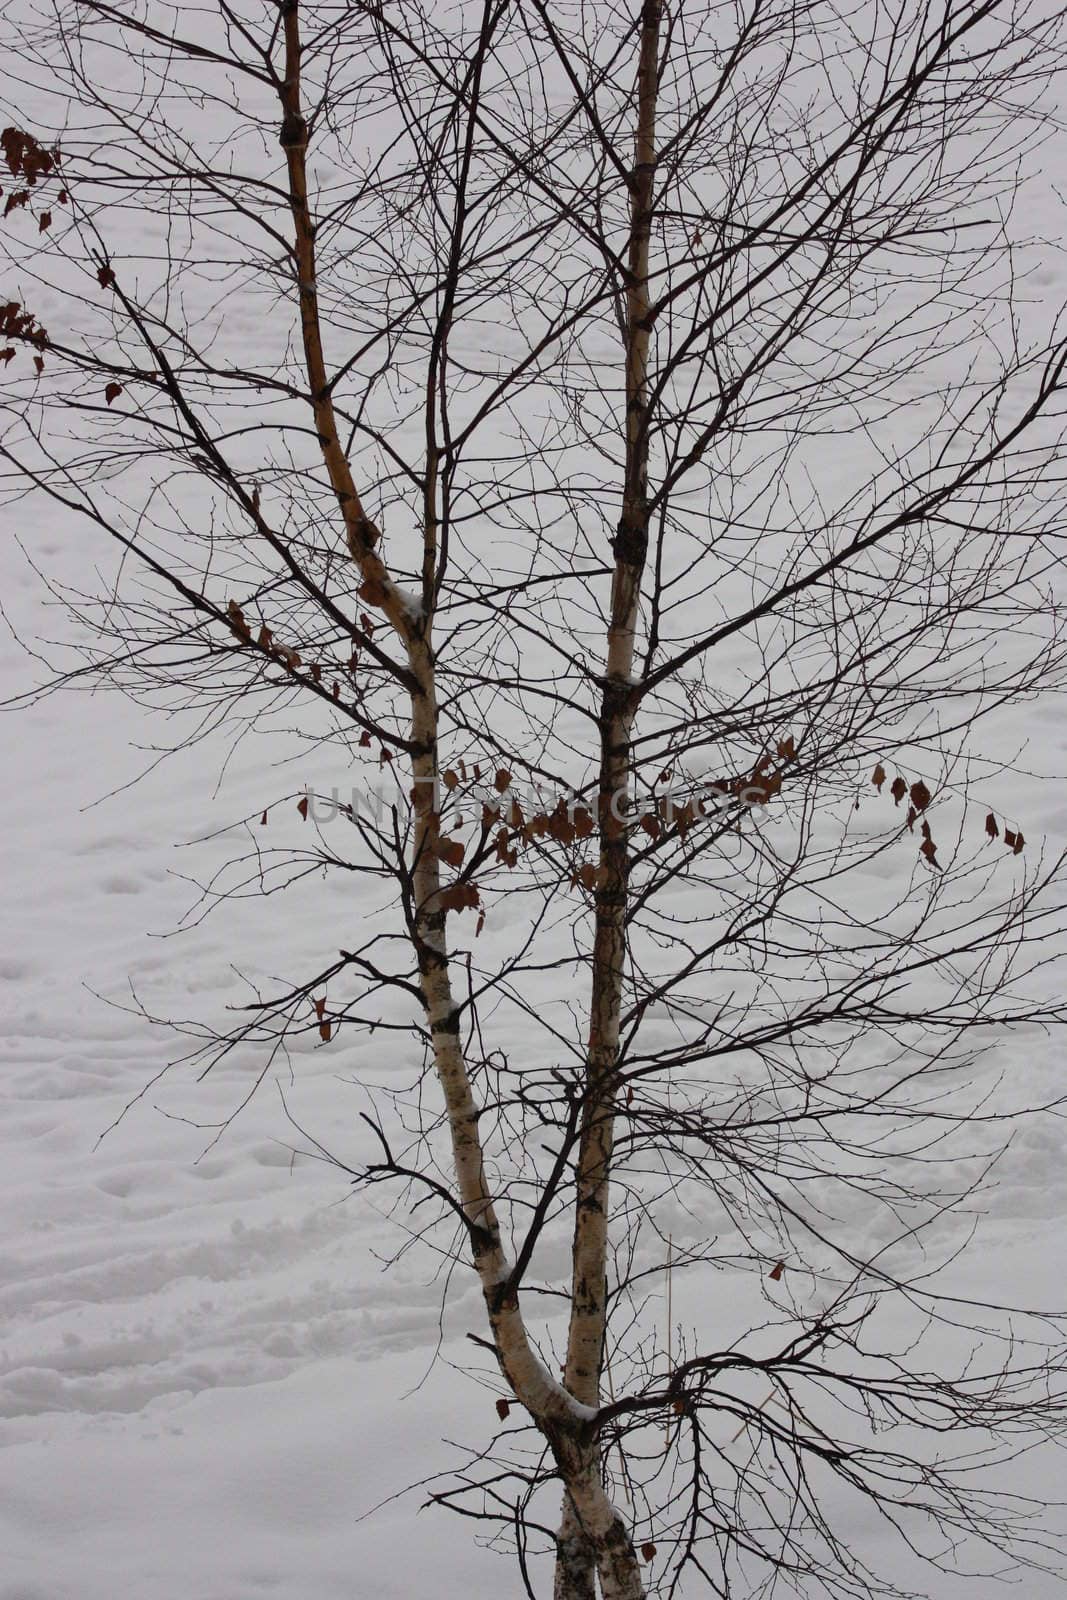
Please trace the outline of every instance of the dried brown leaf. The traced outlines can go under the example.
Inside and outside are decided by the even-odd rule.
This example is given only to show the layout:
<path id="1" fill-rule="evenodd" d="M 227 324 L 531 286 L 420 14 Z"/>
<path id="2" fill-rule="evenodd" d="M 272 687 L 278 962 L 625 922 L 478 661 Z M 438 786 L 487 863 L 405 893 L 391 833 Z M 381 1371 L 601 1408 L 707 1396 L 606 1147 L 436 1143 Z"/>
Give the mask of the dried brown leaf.
<path id="1" fill-rule="evenodd" d="M 443 838 L 437 841 L 436 853 L 439 858 L 451 867 L 458 868 L 462 863 L 464 852 L 464 846 L 461 841 L 449 838 Z"/>
<path id="2" fill-rule="evenodd" d="M 477 909 L 480 905 L 480 897 L 477 887 L 471 883 L 457 882 L 442 891 L 440 897 L 441 906 L 446 910 L 461 911 L 468 908 Z"/>
<path id="3" fill-rule="evenodd" d="M 584 807 L 579 806 L 575 808 L 573 815 L 573 822 L 576 838 L 581 839 L 591 837 L 595 830 L 595 822 L 592 813 Z"/>

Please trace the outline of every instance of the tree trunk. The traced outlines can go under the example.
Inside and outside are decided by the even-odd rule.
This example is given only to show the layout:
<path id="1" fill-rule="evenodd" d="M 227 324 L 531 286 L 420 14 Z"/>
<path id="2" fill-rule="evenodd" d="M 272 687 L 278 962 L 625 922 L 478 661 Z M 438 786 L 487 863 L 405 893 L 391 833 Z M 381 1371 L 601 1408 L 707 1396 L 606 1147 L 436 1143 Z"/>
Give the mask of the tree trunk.
<path id="1" fill-rule="evenodd" d="M 570 1495 L 565 1493 L 561 1522 L 556 1539 L 556 1562 L 553 1600 L 595 1600 L 595 1562 L 592 1547 L 583 1530 L 581 1522 Z"/>
<path id="2" fill-rule="evenodd" d="M 445 908 L 441 905 L 438 794 L 438 714 L 433 633 L 433 584 L 424 581 L 424 609 L 415 615 L 377 552 L 379 531 L 365 512 L 339 439 L 326 366 L 317 301 L 315 232 L 309 208 L 306 163 L 308 131 L 301 107 L 299 0 L 284 0 L 285 75 L 280 88 L 299 288 L 302 338 L 312 406 L 323 458 L 344 524 L 350 553 L 362 576 L 368 604 L 381 608 L 404 646 L 410 699 L 414 826 L 411 864 L 416 955 L 437 1076 L 444 1094 L 460 1208 L 465 1219 L 494 1345 L 504 1376 L 549 1441 L 570 1497 L 569 1567 L 586 1587 L 564 1589 L 568 1600 L 590 1600 L 594 1564 L 605 1600 L 643 1600 L 644 1590 L 629 1533 L 603 1490 L 595 1446 L 588 1441 L 589 1417 L 574 1404 L 575 1393 L 551 1378 L 530 1344 L 494 1204 L 486 1180 L 476 1104 L 460 1038 L 460 1012 L 451 989 Z M 424 532 L 424 576 L 432 575 L 436 535 L 429 474 Z M 578 1347 L 592 1350 L 594 1381 L 584 1387 L 596 1397 L 602 1336 L 589 1340 L 581 1320 Z M 589 1124 L 587 1160 L 597 1161 L 597 1118 Z M 594 1318 L 603 1315 L 603 1288 L 596 1290 Z"/>
<path id="3" fill-rule="evenodd" d="M 630 233 L 626 287 L 625 391 L 625 476 L 620 521 L 612 549 L 615 557 L 600 725 L 601 750 L 599 808 L 601 885 L 597 892 L 590 1015 L 572 1254 L 572 1292 L 564 1386 L 585 1405 L 599 1407 L 607 1311 L 607 1260 L 611 1166 L 627 932 L 626 920 L 629 866 L 627 795 L 631 762 L 630 738 L 637 697 L 632 681 L 639 599 L 648 546 L 648 357 L 651 307 L 647 288 L 655 161 L 655 128 L 661 0 L 646 0 L 641 13 L 634 168 L 630 176 Z M 623 1541 L 592 1527 L 588 1505 L 589 1488 L 602 1474 L 596 1445 L 575 1482 L 566 1481 L 558 1545 L 554 1600 L 588 1600 L 594 1563 L 604 1600 L 645 1595 L 633 1543 L 617 1518 Z"/>

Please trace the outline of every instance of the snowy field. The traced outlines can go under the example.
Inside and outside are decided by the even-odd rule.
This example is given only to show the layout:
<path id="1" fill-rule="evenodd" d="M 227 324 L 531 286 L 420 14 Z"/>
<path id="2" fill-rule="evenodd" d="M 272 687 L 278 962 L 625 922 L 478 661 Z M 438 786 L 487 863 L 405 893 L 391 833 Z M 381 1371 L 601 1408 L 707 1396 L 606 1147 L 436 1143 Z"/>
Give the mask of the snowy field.
<path id="1" fill-rule="evenodd" d="M 0 1595 L 5 1600 L 92 1600 L 109 1595 L 237 1600 L 266 1595 L 409 1595 L 434 1571 L 437 1594 L 477 1593 L 503 1573 L 499 1561 L 469 1553 L 465 1537 L 440 1515 L 417 1517 L 411 1498 L 357 1523 L 370 1506 L 448 1459 L 442 1446 L 457 1408 L 450 1374 L 441 1369 L 424 1384 L 439 1335 L 440 1286 L 403 1263 L 385 1280 L 376 1256 L 391 1232 L 333 1170 L 291 1159 L 292 1134 L 275 1093 L 263 1093 L 202 1160 L 210 1136 L 160 1114 L 210 1118 L 243 1094 L 237 1072 L 195 1089 L 187 1073 L 149 1093 L 97 1147 L 98 1137 L 166 1059 L 174 1041 L 90 993 L 128 1002 L 127 973 L 145 1002 L 162 993 L 190 1013 L 231 997 L 230 953 L 216 928 L 162 940 L 191 897 L 177 878 L 173 842 L 214 821 L 210 755 L 161 769 L 130 795 L 91 804 L 146 763 L 130 742 L 152 737 L 136 710 L 102 697 L 57 699 L 31 716 L 5 721 L 7 831 L 3 883 L 3 1136 L 0 1268 Z M 358 1061 L 319 1049 L 302 1061 L 295 1105 L 324 1134 L 352 1124 L 356 1094 L 340 1080 Z M 490 1398 L 479 1390 L 475 1429 L 488 1438 L 496 1421 Z M 11 675 L 25 668 L 8 643 L 2 665 Z"/>
<path id="2" fill-rule="evenodd" d="M 174 1051 L 175 1041 L 132 1010 L 131 985 L 143 1007 L 178 1017 L 218 1016 L 246 993 L 234 970 L 243 926 L 264 972 L 280 932 L 317 958 L 359 914 L 345 882 L 244 906 L 172 935 L 193 900 L 191 851 L 180 847 L 272 799 L 295 780 L 231 763 L 216 793 L 227 747 L 205 743 L 164 763 L 127 791 L 172 732 L 116 696 L 63 695 L 3 722 L 5 749 L 0 1158 L 0 1600 L 253 1600 L 276 1593 L 304 1600 L 520 1595 L 513 1564 L 472 1544 L 468 1525 L 405 1494 L 368 1517 L 376 1505 L 459 1458 L 449 1441 L 482 1447 L 498 1426 L 490 1389 L 471 1381 L 465 1330 L 481 1328 L 474 1286 L 452 1279 L 445 1325 L 433 1258 L 412 1252 L 385 1275 L 381 1261 L 403 1238 L 367 1196 L 351 1196 L 342 1173 L 291 1152 L 300 1142 L 270 1081 L 216 1143 L 210 1127 L 244 1098 L 248 1069 L 221 1067 L 202 1085 L 182 1066 L 136 1099 Z M 979 1235 L 957 1280 L 985 1298 L 1061 1308 L 1067 1299 L 1067 1174 L 1060 1123 L 1025 1126 L 999 1169 Z M 364 1101 L 349 1077 L 385 1083 L 410 1067 L 394 1041 L 346 1036 L 339 1050 L 310 1045 L 280 1078 L 292 1116 L 348 1158 L 368 1155 L 355 1124 Z M 1045 1100 L 1062 1089 L 1063 1057 L 1054 1041 L 1018 1036 L 999 1054 L 1014 1089 Z M 1062 837 L 1065 810 L 1048 783 L 1017 804 L 1032 841 Z M 1059 1455 L 1013 1468 L 1008 1487 L 1067 1499 Z M 9 546 L 5 608 L 17 625 L 32 618 L 37 584 Z M 1063 763 L 1063 723 L 1041 712 L 1030 730 L 1045 771 Z M 711 1280 L 682 1291 L 681 1318 L 704 1325 L 721 1288 Z M 934 1579 L 937 1599 L 993 1600 L 1000 1582 Z M 0 656 L 5 683 L 26 683 L 33 669 L 9 637 Z M 1063 1587 L 1027 1572 L 1011 1592 L 1048 1600 Z M 298 843 L 301 824 L 292 801 L 272 812 L 270 824 Z M 218 839 L 196 850 L 197 871 L 229 852 L 232 839 Z M 74 531 L 56 531 L 53 554 L 74 553 Z"/>

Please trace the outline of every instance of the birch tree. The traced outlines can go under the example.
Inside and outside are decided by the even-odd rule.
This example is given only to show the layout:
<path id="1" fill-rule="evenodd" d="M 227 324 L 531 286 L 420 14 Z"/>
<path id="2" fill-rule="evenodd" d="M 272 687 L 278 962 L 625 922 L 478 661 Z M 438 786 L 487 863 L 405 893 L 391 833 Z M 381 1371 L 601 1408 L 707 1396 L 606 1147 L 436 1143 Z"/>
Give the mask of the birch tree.
<path id="1" fill-rule="evenodd" d="M 479 1281 L 485 1317 L 468 1344 L 472 1370 L 496 1395 L 500 1432 L 432 1496 L 510 1541 L 527 1594 L 543 1593 L 547 1550 L 555 1600 L 636 1600 L 651 1593 L 862 1595 L 895 1589 L 839 1531 L 856 1503 L 898 1531 L 908 1556 L 951 1565 L 956 1545 L 1055 1560 L 1019 1496 L 997 1499 L 1011 1455 L 1064 1426 L 1056 1308 L 969 1304 L 951 1286 L 952 1228 L 1018 1120 L 1050 1112 L 974 1066 L 992 1036 L 1064 1020 L 1051 981 L 1064 861 L 987 798 L 998 715 L 1064 683 L 1065 643 L 1058 605 L 1065 344 L 1059 313 L 1027 295 L 1026 187 L 1052 140 L 1062 18 L 1031 0 L 593 1 L 214 1 L 24 0 L 5 21 L 3 464 L 10 505 L 47 504 L 119 556 L 112 583 L 86 595 L 44 563 L 38 576 L 95 644 L 77 664 L 55 656 L 38 692 L 91 680 L 243 734 L 278 725 L 322 779 L 264 799 L 227 874 L 204 885 L 202 908 L 324 871 L 350 875 L 351 920 L 325 930 L 318 965 L 195 1032 L 184 1061 L 254 1060 L 258 1087 L 309 1038 L 338 1054 L 367 1028 L 399 1040 L 411 1087 L 363 1117 L 344 1152 L 300 1126 L 295 1146 L 417 1211 L 436 1248 Z M 701 1326 L 681 1336 L 660 1296 L 690 1276 L 706 1286 Z M 680 1206 L 700 1224 L 676 1249 L 668 1220 Z"/>

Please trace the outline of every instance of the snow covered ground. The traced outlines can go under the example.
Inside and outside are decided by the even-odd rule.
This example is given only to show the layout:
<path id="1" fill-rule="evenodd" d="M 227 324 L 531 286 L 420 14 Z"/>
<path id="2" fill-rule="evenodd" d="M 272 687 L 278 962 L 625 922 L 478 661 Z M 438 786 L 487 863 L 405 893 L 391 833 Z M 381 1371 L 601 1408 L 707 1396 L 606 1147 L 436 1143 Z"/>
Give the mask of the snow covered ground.
<path id="1" fill-rule="evenodd" d="M 221 1067 L 201 1085 L 182 1067 L 136 1099 L 173 1052 L 174 1039 L 98 996 L 129 1004 L 128 976 L 142 1004 L 197 1016 L 241 997 L 225 915 L 166 938 L 192 899 L 180 844 L 278 791 L 278 778 L 231 766 L 221 795 L 214 794 L 224 748 L 205 745 L 163 764 L 127 793 L 161 735 L 147 714 L 111 696 L 61 696 L 2 722 L 5 754 L 0 1144 L 0 1600 L 254 1600 L 273 1593 L 327 1600 L 369 1597 L 519 1595 L 514 1567 L 471 1543 L 470 1527 L 405 1495 L 368 1517 L 373 1506 L 457 1458 L 447 1439 L 484 1445 L 498 1426 L 491 1394 L 454 1370 L 465 1362 L 463 1331 L 480 1326 L 474 1291 L 453 1283 L 445 1328 L 433 1262 L 410 1254 L 386 1275 L 381 1262 L 399 1236 L 367 1197 L 351 1197 L 342 1173 L 290 1153 L 295 1134 L 270 1083 L 220 1138 L 179 1118 L 215 1122 L 244 1097 L 247 1067 Z M 1065 1299 L 1067 1176 L 1058 1126 L 1036 1125 L 1021 1134 L 1005 1163 L 967 1273 L 982 1296 L 1061 1305 Z M 375 1038 L 337 1050 L 308 1047 L 286 1096 L 295 1117 L 344 1151 L 362 1101 L 346 1076 L 385 1077 L 401 1066 Z M 351 914 L 344 885 L 290 898 L 283 925 L 311 948 Z M 1041 1099 L 1063 1079 L 1059 1050 L 1040 1038 L 1015 1040 L 1005 1057 Z M 1049 1495 L 1062 1471 L 1054 1457 L 1018 1469 L 1010 1486 Z M 6 609 L 16 617 L 32 604 L 33 584 L 13 556 Z M 990 1600 L 999 1584 L 943 1578 L 934 1593 Z M 26 659 L 9 639 L 0 656 L 7 683 L 26 677 Z M 1035 723 L 1050 760 L 1066 741 L 1058 724 Z M 1027 1573 L 1018 1592 L 1042 1600 L 1061 1587 Z M 1044 789 L 1038 816 L 1048 831 L 1062 819 Z M 688 1290 L 693 1321 L 718 1284 Z M 272 825 L 300 828 L 291 804 Z M 254 914 L 278 919 L 279 901 Z"/>
<path id="2" fill-rule="evenodd" d="M 357 1521 L 377 1502 L 445 1462 L 456 1405 L 444 1370 L 423 1385 L 437 1341 L 441 1292 L 424 1263 L 400 1264 L 385 1281 L 378 1258 L 392 1232 L 334 1170 L 290 1157 L 291 1131 L 273 1091 L 254 1101 L 210 1154 L 198 1160 L 211 1136 L 160 1113 L 210 1118 L 239 1101 L 245 1085 L 236 1069 L 196 1088 L 187 1072 L 151 1091 L 98 1146 L 100 1135 L 166 1060 L 175 1041 L 89 992 L 128 1001 L 127 972 L 143 998 L 186 996 L 190 1015 L 236 991 L 223 929 L 209 924 L 183 939 L 161 939 L 191 900 L 173 845 L 216 820 L 211 753 L 162 767 L 133 793 L 91 804 L 147 764 L 128 741 L 152 736 L 147 717 L 110 697 L 64 697 L 3 725 L 6 817 L 0 969 L 0 1597 L 4 1600 L 96 1600 L 123 1594 L 150 1600 L 248 1600 L 273 1593 L 325 1597 L 416 1594 L 431 1571 L 437 1595 L 480 1593 L 503 1571 L 439 1514 L 416 1516 L 417 1497 Z M 303 1061 L 293 1106 L 325 1134 L 352 1124 L 356 1095 L 340 1081 L 354 1061 L 320 1049 Z M 9 683 L 26 665 L 9 641 L 1 658 Z M 476 1393 L 487 1439 L 497 1422 L 489 1395 Z"/>

